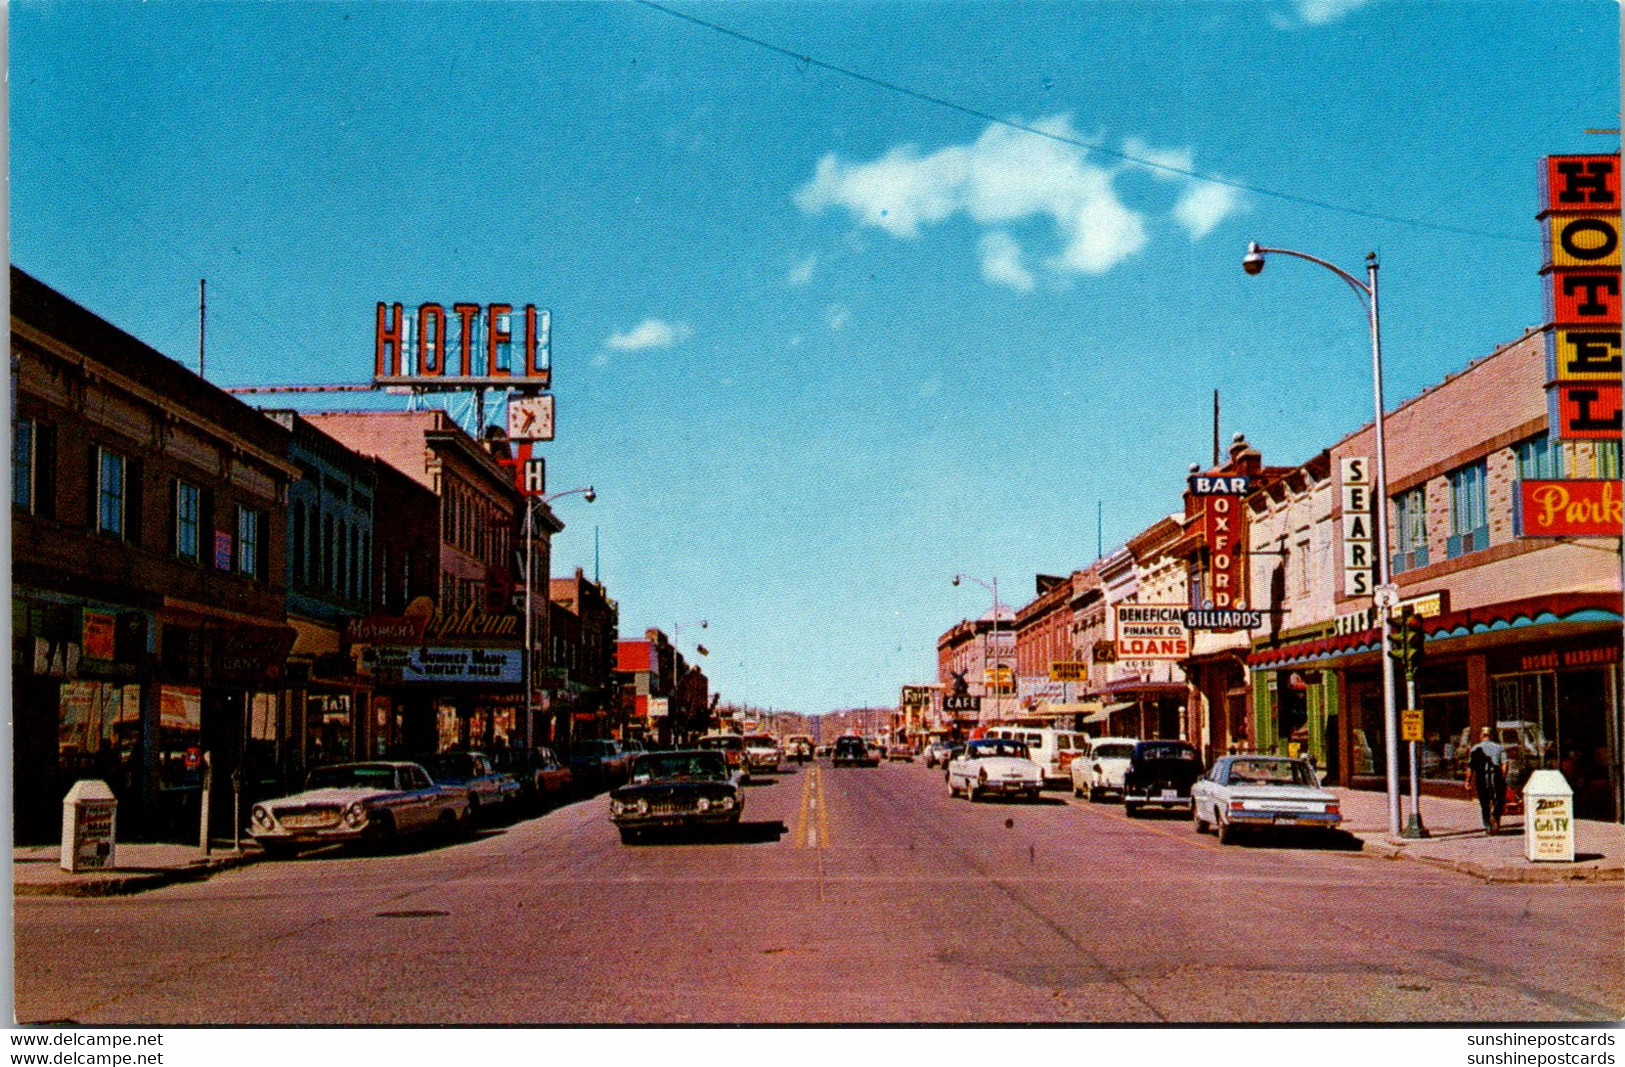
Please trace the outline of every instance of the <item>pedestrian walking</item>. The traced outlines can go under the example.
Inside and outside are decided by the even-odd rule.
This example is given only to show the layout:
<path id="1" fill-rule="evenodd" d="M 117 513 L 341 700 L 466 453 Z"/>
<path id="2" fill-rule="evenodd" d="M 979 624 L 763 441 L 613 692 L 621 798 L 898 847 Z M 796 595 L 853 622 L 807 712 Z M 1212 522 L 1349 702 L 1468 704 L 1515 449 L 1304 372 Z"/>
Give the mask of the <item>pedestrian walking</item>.
<path id="1" fill-rule="evenodd" d="M 1505 775 L 1506 751 L 1494 738 L 1492 729 L 1484 726 L 1480 731 L 1480 741 L 1469 751 L 1467 781 L 1478 798 L 1484 828 L 1489 835 L 1497 835 L 1500 831 L 1500 822 L 1505 805 L 1506 783 Z"/>

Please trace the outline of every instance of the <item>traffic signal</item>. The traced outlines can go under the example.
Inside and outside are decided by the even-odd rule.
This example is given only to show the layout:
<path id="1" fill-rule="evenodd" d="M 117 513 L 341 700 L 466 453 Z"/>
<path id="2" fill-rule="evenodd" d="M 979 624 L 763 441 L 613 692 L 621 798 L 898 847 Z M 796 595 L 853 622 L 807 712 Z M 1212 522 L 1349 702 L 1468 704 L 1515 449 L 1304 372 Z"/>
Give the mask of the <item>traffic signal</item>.
<path id="1" fill-rule="evenodd" d="M 1408 675 L 1413 675 L 1421 669 L 1424 653 L 1425 636 L 1422 617 L 1406 609 L 1402 613 L 1391 635 L 1389 651 L 1390 656 L 1405 669 Z"/>

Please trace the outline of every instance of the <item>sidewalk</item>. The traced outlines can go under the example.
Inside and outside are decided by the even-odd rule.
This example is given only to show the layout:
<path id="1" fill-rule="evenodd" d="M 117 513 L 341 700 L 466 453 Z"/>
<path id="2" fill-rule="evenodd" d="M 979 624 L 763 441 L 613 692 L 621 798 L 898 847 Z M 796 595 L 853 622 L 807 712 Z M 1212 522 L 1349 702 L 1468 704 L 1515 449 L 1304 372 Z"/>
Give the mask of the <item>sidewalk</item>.
<path id="1" fill-rule="evenodd" d="M 208 859 L 202 857 L 196 844 L 117 844 L 115 855 L 117 869 L 73 874 L 59 868 L 60 848 L 56 845 L 23 846 L 12 849 L 13 892 L 15 896 L 42 895 L 87 896 L 125 895 L 179 882 L 203 879 L 220 870 L 255 861 L 263 855 L 257 847 L 246 843 L 240 851 L 233 851 L 229 842 L 216 843 Z"/>
<path id="2" fill-rule="evenodd" d="M 1363 853 L 1383 858 L 1415 860 L 1462 872 L 1489 882 L 1595 882 L 1625 879 L 1625 825 L 1576 819 L 1575 862 L 1529 862 L 1525 857 L 1523 816 L 1514 814 L 1503 819 L 1501 835 L 1491 838 L 1483 831 L 1477 801 L 1467 798 L 1446 798 L 1423 795 L 1420 799 L 1421 820 L 1430 837 L 1414 840 L 1388 834 L 1387 794 L 1372 791 L 1331 788 L 1341 801 L 1345 829 L 1363 842 Z M 1406 824 L 1410 810 L 1408 794 L 1401 796 L 1401 828 Z"/>

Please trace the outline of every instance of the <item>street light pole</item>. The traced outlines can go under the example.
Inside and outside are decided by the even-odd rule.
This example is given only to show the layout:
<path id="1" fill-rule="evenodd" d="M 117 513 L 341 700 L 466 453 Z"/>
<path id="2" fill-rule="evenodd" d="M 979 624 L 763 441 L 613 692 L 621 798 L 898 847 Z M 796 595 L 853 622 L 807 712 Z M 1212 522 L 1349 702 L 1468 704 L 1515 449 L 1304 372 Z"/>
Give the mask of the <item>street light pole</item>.
<path id="1" fill-rule="evenodd" d="M 533 535 L 535 508 L 537 503 L 548 504 L 561 497 L 580 493 L 589 504 L 596 499 L 595 489 L 590 485 L 539 497 L 529 496 L 525 498 L 526 510 L 522 533 L 525 542 L 524 591 L 524 645 L 522 658 L 524 674 L 525 706 L 525 752 L 528 759 L 535 747 L 534 666 L 533 607 Z"/>
<path id="2" fill-rule="evenodd" d="M 988 665 L 993 656 L 998 654 L 999 612 L 1000 605 L 997 586 L 997 577 L 993 577 L 990 583 L 969 575 L 957 574 L 952 578 L 952 584 L 957 586 L 964 580 L 970 580 L 990 591 L 993 598 L 992 622 L 989 635 L 984 644 L 984 696 L 988 691 Z M 997 691 L 1003 687 L 996 682 L 992 687 L 995 691 L 994 700 L 994 719 L 999 718 L 999 710 L 1002 706 Z M 1001 677 L 995 668 L 994 679 Z M 1002 667 L 1002 657 L 998 663 Z"/>
<path id="3" fill-rule="evenodd" d="M 1280 254 L 1307 260 L 1334 272 L 1361 296 L 1366 309 L 1371 340 L 1374 405 L 1376 508 L 1375 534 L 1377 587 L 1372 601 L 1379 619 L 1381 646 L 1379 665 L 1383 686 L 1386 780 L 1389 833 L 1395 836 L 1401 834 L 1398 777 L 1398 736 L 1395 686 L 1390 651 L 1392 647 L 1391 613 L 1398 604 L 1398 588 L 1392 584 L 1387 525 L 1388 498 L 1386 460 L 1377 255 L 1369 252 L 1366 258 L 1367 282 L 1363 283 L 1349 273 L 1321 258 L 1292 250 L 1264 247 L 1252 242 L 1243 261 L 1243 269 L 1252 276 L 1262 272 L 1266 254 Z M 1412 747 L 1413 821 L 1416 833 L 1407 832 L 1407 836 L 1424 836 L 1416 796 L 1416 752 Z"/>

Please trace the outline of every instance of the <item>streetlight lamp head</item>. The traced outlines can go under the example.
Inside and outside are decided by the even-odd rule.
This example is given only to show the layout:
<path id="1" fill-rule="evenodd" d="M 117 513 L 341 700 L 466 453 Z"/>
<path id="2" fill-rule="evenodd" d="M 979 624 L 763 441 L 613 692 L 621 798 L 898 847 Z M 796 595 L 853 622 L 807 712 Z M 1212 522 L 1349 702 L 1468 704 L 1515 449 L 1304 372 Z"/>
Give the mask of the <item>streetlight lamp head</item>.
<path id="1" fill-rule="evenodd" d="M 959 575 L 955 575 L 952 579 L 952 585 L 958 587 L 961 583 L 961 578 Z"/>
<path id="2" fill-rule="evenodd" d="M 1265 256 L 1256 242 L 1250 242 L 1247 255 L 1243 259 L 1243 269 L 1247 274 L 1256 276 L 1263 271 L 1265 263 Z"/>
<path id="3" fill-rule="evenodd" d="M 589 486 L 584 494 L 584 499 L 589 503 L 595 501 L 596 495 L 594 488 Z"/>

